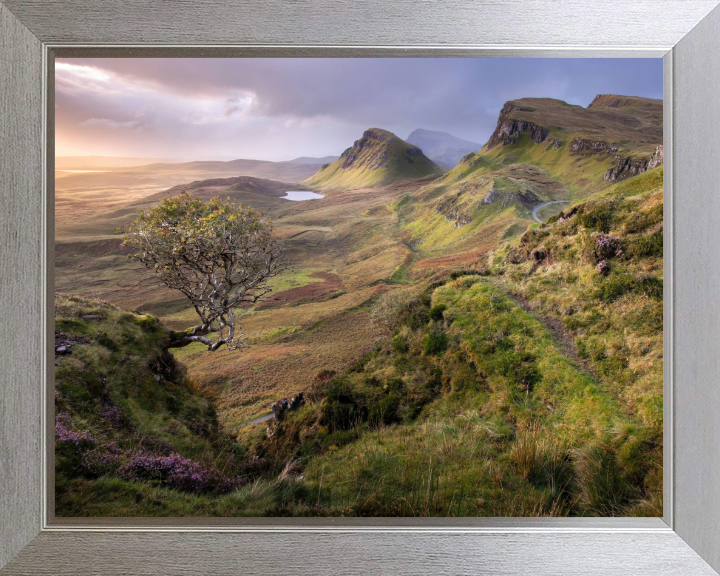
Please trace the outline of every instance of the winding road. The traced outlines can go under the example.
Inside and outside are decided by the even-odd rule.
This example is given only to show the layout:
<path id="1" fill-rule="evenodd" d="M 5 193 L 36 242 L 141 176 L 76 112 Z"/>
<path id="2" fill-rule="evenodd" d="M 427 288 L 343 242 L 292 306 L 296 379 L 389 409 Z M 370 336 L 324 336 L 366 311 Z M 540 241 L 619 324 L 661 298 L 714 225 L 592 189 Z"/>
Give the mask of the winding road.
<path id="1" fill-rule="evenodd" d="M 545 207 L 553 204 L 562 203 L 567 203 L 570 201 L 565 201 L 562 200 L 558 201 L 553 201 L 542 204 L 537 206 L 533 209 L 532 216 L 537 222 L 543 223 L 543 221 L 539 219 L 537 215 L 539 210 Z"/>

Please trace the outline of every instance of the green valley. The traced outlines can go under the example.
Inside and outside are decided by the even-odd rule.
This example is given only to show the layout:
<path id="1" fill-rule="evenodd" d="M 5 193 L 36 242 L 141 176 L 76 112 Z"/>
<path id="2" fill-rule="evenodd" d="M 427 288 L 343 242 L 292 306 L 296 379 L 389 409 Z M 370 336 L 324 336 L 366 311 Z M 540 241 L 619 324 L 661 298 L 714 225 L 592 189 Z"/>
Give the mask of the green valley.
<path id="1" fill-rule="evenodd" d="M 662 516 L 663 230 L 662 100 L 599 94 L 587 108 L 547 98 L 525 98 L 505 103 L 488 143 L 447 169 L 431 161 L 420 148 L 383 129 L 370 128 L 335 161 L 322 165 L 234 162 L 186 166 L 190 178 L 169 177 L 170 168 L 132 167 L 144 183 L 128 196 L 131 171 L 68 175 L 57 180 L 55 269 L 56 351 L 56 514 L 62 516 Z M 195 325 L 197 315 L 184 296 L 161 285 L 152 273 L 129 259 L 116 230 L 139 211 L 184 192 L 207 201 L 216 196 L 263 211 L 285 243 L 290 269 L 273 280 L 270 297 L 237 311 L 249 348 L 210 352 L 200 343 L 168 349 L 173 334 Z M 324 197 L 295 203 L 284 198 L 286 191 L 316 191 Z M 293 408 L 276 408 L 286 398 Z"/>

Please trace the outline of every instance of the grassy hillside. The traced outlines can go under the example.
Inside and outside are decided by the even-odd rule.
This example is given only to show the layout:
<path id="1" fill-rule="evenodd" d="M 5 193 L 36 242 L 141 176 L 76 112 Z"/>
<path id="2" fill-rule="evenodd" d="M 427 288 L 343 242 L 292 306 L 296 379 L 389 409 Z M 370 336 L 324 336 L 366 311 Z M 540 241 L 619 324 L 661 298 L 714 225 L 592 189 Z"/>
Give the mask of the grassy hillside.
<path id="1" fill-rule="evenodd" d="M 561 324 L 574 340 L 578 356 L 594 365 L 597 374 L 606 388 L 614 393 L 628 410 L 659 439 L 662 434 L 662 379 L 663 217 L 662 166 L 619 184 L 587 201 L 565 209 L 543 226 L 533 227 L 522 236 L 517 244 L 501 247 L 489 256 L 487 272 L 536 312 Z"/>
<path id="2" fill-rule="evenodd" d="M 213 402 L 199 394 L 187 377 L 185 369 L 164 349 L 171 334 L 155 317 L 124 312 L 104 302 L 59 295 L 56 299 L 55 370 L 56 401 L 55 405 L 56 515 L 92 515 L 93 510 L 84 499 L 91 493 L 97 500 L 96 505 L 117 515 L 124 515 L 123 509 L 114 499 L 113 492 L 125 492 L 150 515 L 154 509 L 153 499 L 144 502 L 144 495 L 154 489 L 168 489 L 189 495 L 227 493 L 248 482 L 252 474 L 241 447 L 220 430 Z"/>
<path id="3" fill-rule="evenodd" d="M 662 163 L 662 102 L 657 100 L 606 95 L 597 97 L 587 109 L 551 99 L 522 99 L 506 103 L 499 115 L 497 127 L 487 144 L 477 153 L 469 153 L 440 179 L 421 186 L 395 206 L 400 220 L 413 235 L 412 244 L 423 250 L 443 254 L 463 252 L 473 245 L 487 246 L 492 228 L 492 242 L 499 243 L 521 232 L 532 221 L 531 212 L 537 205 L 558 200 L 572 201 L 587 198 L 624 180 L 653 169 Z M 563 209 L 560 203 L 543 210 L 542 217 L 547 218 Z"/>
<path id="4" fill-rule="evenodd" d="M 303 182 L 308 186 L 320 189 L 356 189 L 390 184 L 398 180 L 420 178 L 434 174 L 442 174 L 445 170 L 426 157 L 420 148 L 404 141 L 388 131 L 372 127 L 364 133 L 362 138 L 356 141 L 353 146 L 345 150 L 337 161 L 324 165 L 319 171 Z"/>
<path id="5" fill-rule="evenodd" d="M 407 171 L 421 155 L 388 132 L 377 131 L 330 166 L 324 184 L 292 184 L 246 177 L 191 179 L 176 187 L 133 197 L 103 209 L 69 200 L 61 214 L 74 214 L 77 234 L 56 244 L 56 290 L 78 295 L 58 297 L 57 329 L 73 346 L 71 354 L 57 355 L 59 432 L 76 436 L 58 439 L 58 512 L 67 515 L 651 515 L 662 513 L 662 206 L 661 105 L 652 100 L 601 94 L 587 109 L 544 98 L 509 102 L 500 115 L 495 141 L 442 175 L 432 170 L 421 178 Z M 293 270 L 273 280 L 272 297 L 242 312 L 239 319 L 252 346 L 246 350 L 209 353 L 200 344 L 163 352 L 171 331 L 195 325 L 195 313 L 181 294 L 172 293 L 120 253 L 112 229 L 135 212 L 183 189 L 206 199 L 218 195 L 264 210 L 286 242 Z M 275 420 L 251 423 L 268 412 L 272 403 L 303 391 L 305 403 Z M 304 202 L 282 200 L 283 190 L 326 187 L 325 198 Z M 198 488 L 183 483 L 184 471 L 200 469 L 208 480 Z M 544 225 L 531 218 L 536 206 L 561 199 L 537 212 Z M 161 467 L 149 475 L 138 472 L 144 465 Z"/>
<path id="6" fill-rule="evenodd" d="M 316 406 L 281 423 L 274 437 L 249 450 L 284 459 L 294 459 L 323 515 L 662 515 L 662 173 L 660 169 L 621 184 L 602 196 L 570 208 L 548 225 L 532 229 L 478 263 L 478 268 L 453 274 L 454 279 L 432 283 L 416 296 L 407 291 L 387 293 L 375 306 L 375 320 L 395 328 L 391 334 L 346 373 L 320 376 L 310 395 Z M 300 504 L 291 513 L 309 513 Z"/>

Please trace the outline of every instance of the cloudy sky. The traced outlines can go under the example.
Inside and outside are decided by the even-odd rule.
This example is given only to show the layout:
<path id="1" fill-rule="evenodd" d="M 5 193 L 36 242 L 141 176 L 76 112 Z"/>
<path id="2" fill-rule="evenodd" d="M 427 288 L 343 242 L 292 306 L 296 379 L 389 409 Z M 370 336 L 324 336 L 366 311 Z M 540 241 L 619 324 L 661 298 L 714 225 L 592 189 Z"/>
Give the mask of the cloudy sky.
<path id="1" fill-rule="evenodd" d="M 370 127 L 384 128 L 405 139 L 416 127 L 442 131 L 483 144 L 495 126 L 499 110 L 505 101 L 523 97 L 551 97 L 586 106 L 598 92 L 662 98 L 662 59 L 89 59 L 57 59 L 56 64 L 56 154 L 209 159 L 247 158 L 282 161 L 300 156 L 338 155 Z"/>

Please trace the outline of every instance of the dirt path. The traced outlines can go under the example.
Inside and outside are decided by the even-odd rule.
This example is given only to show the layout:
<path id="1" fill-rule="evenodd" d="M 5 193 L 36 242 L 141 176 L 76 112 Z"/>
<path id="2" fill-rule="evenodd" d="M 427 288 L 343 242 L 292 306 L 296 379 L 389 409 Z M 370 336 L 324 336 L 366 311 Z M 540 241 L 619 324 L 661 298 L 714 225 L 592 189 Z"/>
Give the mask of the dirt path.
<path id="1" fill-rule="evenodd" d="M 536 318 L 553 333 L 560 344 L 562 353 L 571 360 L 583 371 L 597 378 L 597 375 L 589 362 L 579 356 L 575 339 L 571 332 L 558 319 L 539 314 L 532 306 L 529 301 L 522 296 L 511 291 L 499 280 L 494 278 L 486 278 L 486 281 L 495 287 L 503 291 L 505 295 L 516 303 L 521 308 L 532 315 Z"/>

